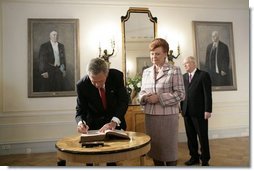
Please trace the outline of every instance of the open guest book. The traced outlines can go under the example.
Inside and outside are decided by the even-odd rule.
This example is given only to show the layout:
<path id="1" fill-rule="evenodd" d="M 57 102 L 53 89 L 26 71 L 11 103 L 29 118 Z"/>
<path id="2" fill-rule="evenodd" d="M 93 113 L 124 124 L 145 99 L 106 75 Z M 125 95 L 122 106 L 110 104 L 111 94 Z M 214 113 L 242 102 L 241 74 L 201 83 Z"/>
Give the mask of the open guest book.
<path id="1" fill-rule="evenodd" d="M 91 130 L 86 134 L 81 134 L 80 141 L 80 143 L 90 142 L 94 142 L 103 141 L 114 139 L 125 139 L 129 140 L 130 138 L 126 132 L 122 130 L 107 130 L 103 133 L 98 131 L 99 130 Z"/>

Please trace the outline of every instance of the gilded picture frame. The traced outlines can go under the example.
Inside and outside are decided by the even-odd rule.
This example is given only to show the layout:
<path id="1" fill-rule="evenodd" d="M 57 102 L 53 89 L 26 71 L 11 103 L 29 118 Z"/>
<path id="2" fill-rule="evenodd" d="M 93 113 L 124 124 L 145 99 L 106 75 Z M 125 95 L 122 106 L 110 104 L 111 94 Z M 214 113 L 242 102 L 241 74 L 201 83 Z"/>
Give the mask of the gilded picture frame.
<path id="1" fill-rule="evenodd" d="M 192 21 L 193 26 L 194 44 L 195 45 L 194 49 L 196 57 L 197 57 L 198 67 L 202 70 L 209 72 L 212 80 L 212 91 L 218 91 L 237 90 L 236 77 L 235 60 L 234 49 L 233 26 L 233 22 L 201 21 Z M 212 42 L 212 38 L 216 33 L 219 39 L 219 43 L 213 44 Z M 213 56 L 217 56 L 212 58 L 212 48 L 216 46 Z"/>
<path id="2" fill-rule="evenodd" d="M 28 20 L 28 98 L 37 97 L 55 97 L 72 96 L 76 96 L 76 83 L 80 78 L 79 55 L 79 19 L 46 19 L 42 18 L 38 19 L 30 18 Z M 57 43 L 50 43 L 50 35 L 57 34 Z M 55 45 L 53 49 L 53 44 Z"/>

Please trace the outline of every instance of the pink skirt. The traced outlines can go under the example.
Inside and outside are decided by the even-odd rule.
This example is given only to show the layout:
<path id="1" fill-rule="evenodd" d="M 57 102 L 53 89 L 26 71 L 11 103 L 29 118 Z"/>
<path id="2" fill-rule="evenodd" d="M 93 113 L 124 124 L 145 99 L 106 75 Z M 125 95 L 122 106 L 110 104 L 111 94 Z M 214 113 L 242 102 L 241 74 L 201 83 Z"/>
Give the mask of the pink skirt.
<path id="1" fill-rule="evenodd" d="M 165 161 L 176 161 L 178 158 L 178 133 L 179 119 L 179 115 L 177 114 L 165 115 L 154 115 L 146 114 L 145 117 L 145 122 L 146 134 L 148 134 L 151 138 L 151 149 L 149 153 L 148 152 L 148 156 L 156 160 Z"/>

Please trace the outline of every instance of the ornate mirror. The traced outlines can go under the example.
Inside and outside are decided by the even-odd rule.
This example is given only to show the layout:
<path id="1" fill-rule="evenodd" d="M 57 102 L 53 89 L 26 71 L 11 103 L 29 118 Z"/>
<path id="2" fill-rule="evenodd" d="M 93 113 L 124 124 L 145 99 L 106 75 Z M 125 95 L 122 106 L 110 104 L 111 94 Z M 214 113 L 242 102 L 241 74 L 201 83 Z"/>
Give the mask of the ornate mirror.
<path id="1" fill-rule="evenodd" d="M 122 60 L 123 62 L 122 67 L 124 73 L 126 86 L 128 90 L 130 97 L 130 104 L 140 104 L 137 100 L 137 95 L 140 90 L 140 84 L 143 69 L 148 68 L 152 64 L 150 60 L 149 50 L 148 47 L 150 42 L 156 37 L 157 33 L 157 18 L 152 16 L 151 11 L 147 8 L 129 8 L 126 15 L 121 17 L 122 27 L 122 36 L 123 44 L 122 42 L 123 50 Z"/>

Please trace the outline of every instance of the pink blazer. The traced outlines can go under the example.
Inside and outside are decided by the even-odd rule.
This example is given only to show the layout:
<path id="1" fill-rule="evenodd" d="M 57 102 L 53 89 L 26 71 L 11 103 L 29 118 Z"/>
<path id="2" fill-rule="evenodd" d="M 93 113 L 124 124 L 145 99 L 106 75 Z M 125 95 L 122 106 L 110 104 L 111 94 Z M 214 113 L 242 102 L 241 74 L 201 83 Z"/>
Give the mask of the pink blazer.
<path id="1" fill-rule="evenodd" d="M 146 114 L 157 115 L 163 115 L 178 114 L 179 112 L 179 102 L 185 99 L 185 92 L 183 78 L 180 68 L 171 64 L 167 63 L 165 63 L 162 69 L 158 74 L 156 79 L 155 76 L 154 66 L 152 66 L 144 70 L 142 78 L 142 83 L 141 90 L 139 96 L 140 100 L 140 104 L 144 107 L 144 111 Z M 150 93 L 157 93 L 159 96 L 159 102 L 155 104 L 150 104 L 145 102 L 143 96 Z"/>

